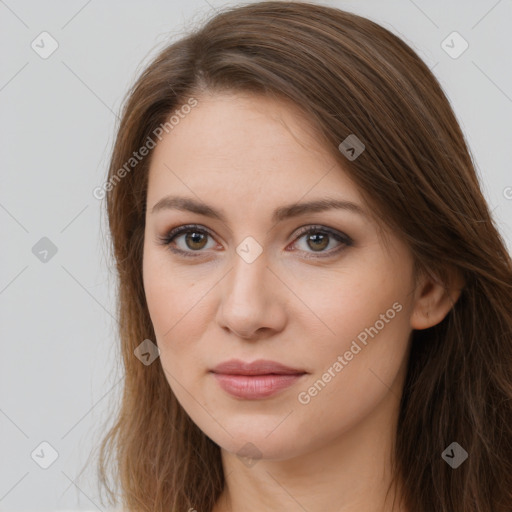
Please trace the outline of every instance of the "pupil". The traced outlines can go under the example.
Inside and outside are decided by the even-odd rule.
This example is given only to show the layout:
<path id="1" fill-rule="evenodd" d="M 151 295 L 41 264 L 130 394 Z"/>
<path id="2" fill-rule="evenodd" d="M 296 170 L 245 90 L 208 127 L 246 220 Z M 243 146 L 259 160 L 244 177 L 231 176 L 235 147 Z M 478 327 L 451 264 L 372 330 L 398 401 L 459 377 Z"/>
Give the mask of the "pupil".
<path id="1" fill-rule="evenodd" d="M 321 242 L 321 245 L 316 245 L 317 248 L 323 249 L 328 245 L 328 238 L 326 235 L 322 234 L 313 234 L 312 236 L 311 234 L 309 240 L 315 242 L 315 243 L 319 241 Z"/>
<path id="2" fill-rule="evenodd" d="M 194 244 L 200 243 L 200 247 L 190 247 L 193 248 L 201 248 L 201 239 L 205 236 L 201 233 L 192 232 L 191 234 L 190 232 L 187 238 L 187 242 L 189 240 L 191 240 L 193 245 Z"/>

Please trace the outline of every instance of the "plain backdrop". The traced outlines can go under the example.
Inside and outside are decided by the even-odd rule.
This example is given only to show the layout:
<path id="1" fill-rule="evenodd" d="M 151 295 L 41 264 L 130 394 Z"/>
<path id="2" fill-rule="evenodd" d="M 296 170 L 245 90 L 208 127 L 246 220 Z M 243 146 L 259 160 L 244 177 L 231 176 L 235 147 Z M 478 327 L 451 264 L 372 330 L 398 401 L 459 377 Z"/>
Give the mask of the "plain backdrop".
<path id="1" fill-rule="evenodd" d="M 92 190 L 104 181 L 122 99 L 139 72 L 162 45 L 172 41 L 227 4 L 213 0 L 119 1 L 82 0 L 45 2 L 8 0 L 0 2 L 1 65 L 0 70 L 0 124 L 1 156 L 0 211 L 2 250 L 0 282 L 1 340 L 0 365 L 0 511 L 103 510 L 98 500 L 94 465 L 85 463 L 97 445 L 110 404 L 118 400 L 123 378 L 118 372 L 112 263 L 104 248 L 107 236 L 103 202 L 93 196 Z M 410 44 L 435 73 L 451 102 L 465 134 L 482 182 L 483 190 L 507 244 L 512 249 L 512 139 L 512 79 L 511 46 L 512 1 L 378 0 L 354 1 L 337 0 L 323 3 L 360 14 L 380 23 Z M 455 59 L 454 55 L 467 43 L 469 47 Z M 444 50 L 453 38 L 451 55 Z"/>

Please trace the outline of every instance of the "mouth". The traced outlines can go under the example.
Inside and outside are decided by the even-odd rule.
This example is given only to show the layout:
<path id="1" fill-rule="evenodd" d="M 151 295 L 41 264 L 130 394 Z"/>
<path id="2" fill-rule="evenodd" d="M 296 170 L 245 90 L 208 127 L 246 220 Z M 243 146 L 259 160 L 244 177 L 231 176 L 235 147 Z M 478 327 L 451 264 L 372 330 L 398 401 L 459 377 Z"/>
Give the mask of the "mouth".
<path id="1" fill-rule="evenodd" d="M 295 383 L 308 373 L 304 370 L 290 367 L 274 361 L 264 360 L 259 360 L 248 363 L 240 360 L 230 360 L 216 366 L 211 372 L 219 384 L 221 388 L 232 396 L 241 399 L 261 399 L 269 397 L 287 388 Z"/>

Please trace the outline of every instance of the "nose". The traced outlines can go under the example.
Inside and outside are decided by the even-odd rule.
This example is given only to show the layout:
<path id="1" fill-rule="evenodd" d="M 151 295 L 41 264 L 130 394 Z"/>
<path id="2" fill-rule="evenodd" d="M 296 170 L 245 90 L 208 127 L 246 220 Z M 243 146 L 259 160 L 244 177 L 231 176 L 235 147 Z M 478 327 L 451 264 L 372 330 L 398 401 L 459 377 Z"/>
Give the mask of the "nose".
<path id="1" fill-rule="evenodd" d="M 233 266 L 224 280 L 220 291 L 221 295 L 216 319 L 220 327 L 235 334 L 241 338 L 253 340 L 271 336 L 281 331 L 285 326 L 287 317 L 286 308 L 286 288 L 270 267 L 264 251 L 255 260 L 250 263 L 236 253 L 233 258 Z"/>

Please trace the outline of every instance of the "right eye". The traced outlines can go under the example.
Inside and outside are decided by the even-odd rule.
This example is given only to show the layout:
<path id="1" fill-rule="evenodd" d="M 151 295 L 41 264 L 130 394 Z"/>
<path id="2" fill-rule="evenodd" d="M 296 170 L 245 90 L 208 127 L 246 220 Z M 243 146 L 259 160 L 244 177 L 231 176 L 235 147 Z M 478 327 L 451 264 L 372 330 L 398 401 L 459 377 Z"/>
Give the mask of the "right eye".
<path id="1" fill-rule="evenodd" d="M 189 257 L 195 257 L 200 255 L 192 253 L 200 253 L 206 246 L 207 240 L 210 234 L 207 230 L 196 225 L 185 225 L 173 229 L 163 237 L 159 238 L 161 244 L 166 245 L 173 252 Z M 181 247 L 179 247 L 178 241 L 181 241 Z"/>

